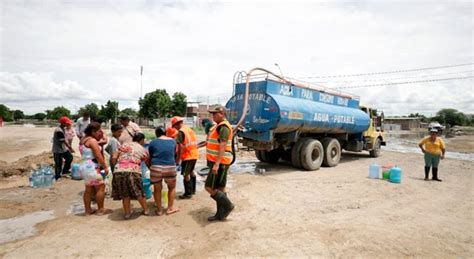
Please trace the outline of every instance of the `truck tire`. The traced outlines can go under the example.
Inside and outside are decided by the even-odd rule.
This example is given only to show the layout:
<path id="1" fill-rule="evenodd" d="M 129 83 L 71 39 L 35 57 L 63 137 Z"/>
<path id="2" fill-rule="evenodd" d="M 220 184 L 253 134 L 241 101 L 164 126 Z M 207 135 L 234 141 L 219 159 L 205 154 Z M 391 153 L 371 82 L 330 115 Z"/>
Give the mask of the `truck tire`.
<path id="1" fill-rule="evenodd" d="M 371 157 L 377 158 L 380 154 L 381 148 L 381 143 L 379 139 L 377 138 L 375 141 L 374 148 L 369 152 Z"/>
<path id="2" fill-rule="evenodd" d="M 319 169 L 323 161 L 324 154 L 324 150 L 322 145 L 320 141 L 319 140 L 311 139 L 307 139 L 304 143 L 301 149 L 301 166 L 306 170 L 312 171 L 317 170 Z"/>
<path id="3" fill-rule="evenodd" d="M 324 152 L 323 161 L 323 165 L 328 167 L 332 167 L 336 166 L 339 162 L 341 157 L 341 148 L 340 144 L 338 140 L 334 138 L 324 138 L 322 141 L 323 148 Z"/>
<path id="4" fill-rule="evenodd" d="M 282 160 L 291 162 L 291 154 L 292 149 L 285 149 L 287 150 L 282 150 L 281 157 Z"/>
<path id="5" fill-rule="evenodd" d="M 291 152 L 291 162 L 293 166 L 297 168 L 301 168 L 302 167 L 301 162 L 301 149 L 304 143 L 307 138 L 303 138 L 299 140 L 293 145 Z"/>
<path id="6" fill-rule="evenodd" d="M 262 154 L 260 150 L 255 150 L 255 154 L 258 160 L 262 162 L 265 162 L 263 158 Z"/>
<path id="7" fill-rule="evenodd" d="M 268 163 L 276 163 L 280 160 L 281 156 L 281 150 L 279 149 L 273 149 L 275 150 L 267 151 L 261 151 L 261 154 L 264 161 Z"/>

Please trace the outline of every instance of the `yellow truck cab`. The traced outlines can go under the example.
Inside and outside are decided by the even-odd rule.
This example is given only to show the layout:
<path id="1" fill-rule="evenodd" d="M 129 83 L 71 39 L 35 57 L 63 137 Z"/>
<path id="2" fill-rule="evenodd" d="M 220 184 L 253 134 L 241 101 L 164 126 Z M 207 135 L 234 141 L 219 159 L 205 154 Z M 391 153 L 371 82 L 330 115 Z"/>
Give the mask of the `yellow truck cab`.
<path id="1" fill-rule="evenodd" d="M 360 109 L 369 115 L 370 121 L 369 128 L 363 132 L 364 140 L 365 138 L 364 145 L 364 149 L 369 151 L 371 157 L 379 157 L 380 153 L 381 146 L 386 146 L 386 141 L 383 126 L 384 115 L 383 112 L 379 112 L 375 109 L 370 108 L 365 106 L 360 106 Z"/>

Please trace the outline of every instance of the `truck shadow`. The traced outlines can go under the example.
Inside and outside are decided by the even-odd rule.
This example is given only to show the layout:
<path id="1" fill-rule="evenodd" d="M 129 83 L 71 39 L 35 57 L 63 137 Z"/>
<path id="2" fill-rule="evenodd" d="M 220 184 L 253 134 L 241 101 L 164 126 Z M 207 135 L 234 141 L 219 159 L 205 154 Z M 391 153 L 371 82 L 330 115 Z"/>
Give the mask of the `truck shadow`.
<path id="1" fill-rule="evenodd" d="M 290 173 L 295 171 L 310 172 L 303 169 L 294 167 L 289 161 L 283 160 L 280 159 L 278 163 L 271 163 L 261 162 L 255 159 L 241 159 L 236 162 L 231 168 L 231 173 L 235 174 L 242 173 L 248 173 L 253 175 L 260 176 L 270 175 L 284 173 Z M 366 153 L 344 152 L 343 153 L 339 162 L 340 164 L 359 160 L 360 159 L 366 159 L 370 160 L 370 156 Z M 321 168 L 331 168 L 327 167 L 321 166 Z"/>

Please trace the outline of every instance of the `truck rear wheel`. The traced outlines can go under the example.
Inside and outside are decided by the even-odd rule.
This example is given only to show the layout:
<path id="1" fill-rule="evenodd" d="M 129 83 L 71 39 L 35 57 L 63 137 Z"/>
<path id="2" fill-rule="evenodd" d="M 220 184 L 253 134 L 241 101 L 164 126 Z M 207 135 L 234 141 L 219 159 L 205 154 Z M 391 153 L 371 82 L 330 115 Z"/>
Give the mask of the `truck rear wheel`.
<path id="1" fill-rule="evenodd" d="M 323 138 L 322 143 L 324 151 L 323 161 L 323 165 L 328 167 L 332 167 L 336 166 L 339 162 L 341 157 L 341 148 L 340 144 L 338 140 L 334 138 Z"/>
<path id="2" fill-rule="evenodd" d="M 261 151 L 261 154 L 264 161 L 270 163 L 276 163 L 280 160 L 281 156 L 281 149 L 276 149 L 269 151 L 264 151 L 266 150 Z"/>
<path id="3" fill-rule="evenodd" d="M 314 170 L 318 170 L 320 167 L 323 161 L 324 154 L 324 150 L 322 145 L 320 141 L 313 139 L 307 139 L 304 143 L 301 149 L 301 165 L 304 169 L 312 171 Z"/>
<path id="4" fill-rule="evenodd" d="M 307 139 L 305 138 L 303 138 L 299 140 L 293 145 L 291 152 L 291 162 L 293 166 L 297 168 L 301 168 L 302 167 L 301 162 L 301 149 L 303 145 Z"/>
<path id="5" fill-rule="evenodd" d="M 255 154 L 258 160 L 262 162 L 265 162 L 262 155 L 262 151 L 260 150 L 255 150 Z"/>
<path id="6" fill-rule="evenodd" d="M 377 138 L 375 141 L 373 149 L 369 152 L 371 157 L 377 158 L 380 154 L 381 146 L 380 140 Z"/>

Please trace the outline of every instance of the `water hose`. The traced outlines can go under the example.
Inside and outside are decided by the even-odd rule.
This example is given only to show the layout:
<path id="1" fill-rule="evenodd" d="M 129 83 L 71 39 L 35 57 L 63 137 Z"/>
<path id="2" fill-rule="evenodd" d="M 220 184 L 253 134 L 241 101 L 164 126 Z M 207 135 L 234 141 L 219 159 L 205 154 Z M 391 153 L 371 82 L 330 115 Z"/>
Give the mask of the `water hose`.
<path id="1" fill-rule="evenodd" d="M 286 83 L 290 85 L 294 84 L 287 80 L 285 78 L 265 69 L 256 67 L 252 69 L 247 72 L 246 77 L 246 85 L 245 92 L 243 100 L 244 100 L 244 104 L 241 117 L 236 125 L 233 130 L 234 136 L 239 129 L 240 125 L 241 126 L 246 115 L 246 112 L 248 108 L 248 102 L 249 92 L 250 80 L 252 73 L 259 70 L 267 73 L 272 75 Z M 233 135 L 232 140 L 232 150 L 233 158 L 231 164 L 231 165 L 235 162 L 236 158 L 235 151 L 235 139 Z M 234 77 L 235 79 L 235 74 Z"/>
<path id="2" fill-rule="evenodd" d="M 285 79 L 285 78 L 270 71 L 262 68 L 257 67 L 252 69 L 247 72 L 246 79 L 246 84 L 244 98 L 243 97 L 244 102 L 243 109 L 241 117 L 236 125 L 234 129 L 235 133 L 242 124 L 246 115 L 246 112 L 248 108 L 248 104 L 249 90 L 250 80 L 252 73 L 259 70 L 267 73 L 272 75 L 277 78 L 290 85 L 294 85 L 293 83 Z"/>

